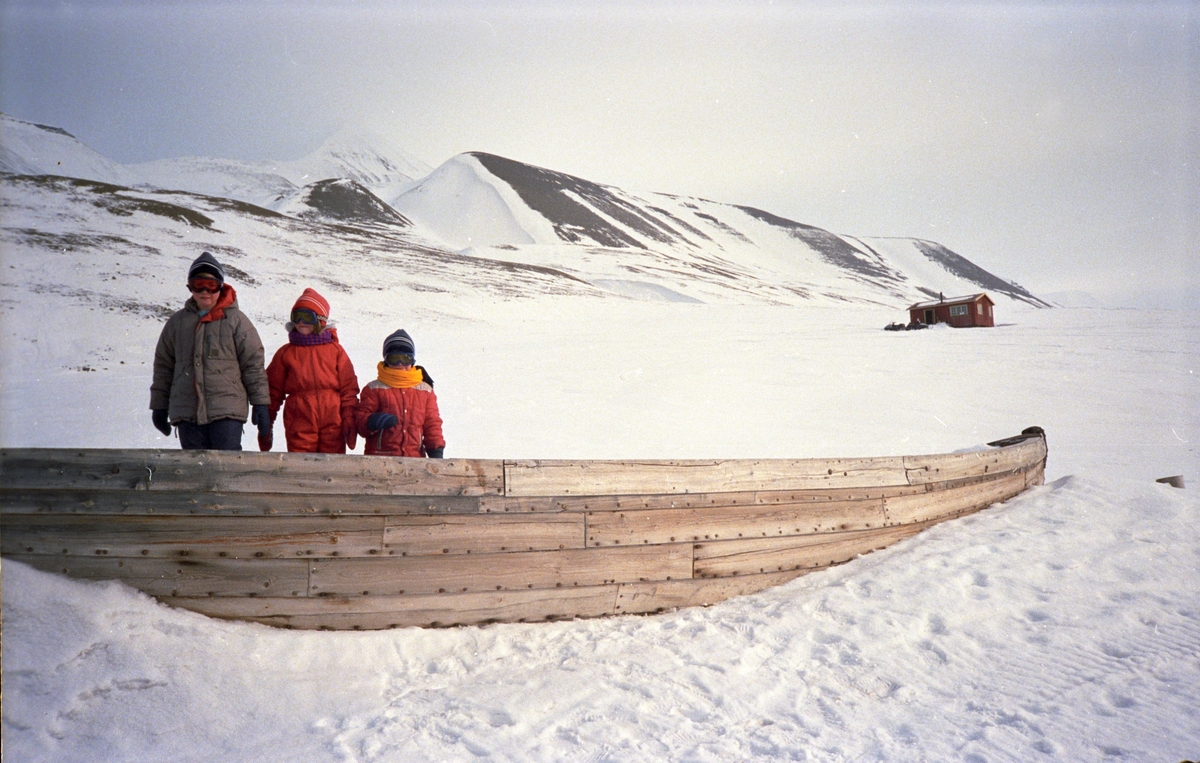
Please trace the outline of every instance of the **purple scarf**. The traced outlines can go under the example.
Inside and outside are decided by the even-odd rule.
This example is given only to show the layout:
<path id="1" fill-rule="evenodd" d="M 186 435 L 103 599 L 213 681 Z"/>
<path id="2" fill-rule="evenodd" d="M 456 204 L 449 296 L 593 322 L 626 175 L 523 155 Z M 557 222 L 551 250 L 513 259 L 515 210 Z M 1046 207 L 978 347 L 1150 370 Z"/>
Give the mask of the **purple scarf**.
<path id="1" fill-rule="evenodd" d="M 327 329 L 318 334 L 310 334 L 306 335 L 294 330 L 288 333 L 289 344 L 300 346 L 313 346 L 326 344 L 335 341 L 336 336 L 331 329 Z"/>

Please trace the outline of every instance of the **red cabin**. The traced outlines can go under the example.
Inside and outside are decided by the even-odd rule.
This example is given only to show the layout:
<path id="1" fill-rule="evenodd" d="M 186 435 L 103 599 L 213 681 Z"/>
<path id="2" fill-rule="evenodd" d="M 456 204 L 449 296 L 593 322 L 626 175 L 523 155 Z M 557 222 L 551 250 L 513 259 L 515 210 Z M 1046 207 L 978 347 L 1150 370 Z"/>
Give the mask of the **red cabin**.
<path id="1" fill-rule="evenodd" d="M 984 293 L 948 299 L 944 298 L 915 304 L 909 308 L 911 322 L 919 322 L 929 325 L 945 323 L 955 327 L 994 327 L 994 302 Z"/>

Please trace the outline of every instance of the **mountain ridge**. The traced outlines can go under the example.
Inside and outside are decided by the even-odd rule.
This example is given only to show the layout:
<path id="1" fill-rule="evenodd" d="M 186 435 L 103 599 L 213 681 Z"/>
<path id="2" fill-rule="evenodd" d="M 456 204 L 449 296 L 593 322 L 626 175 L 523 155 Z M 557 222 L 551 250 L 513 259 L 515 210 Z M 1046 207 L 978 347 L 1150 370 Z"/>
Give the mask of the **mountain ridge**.
<path id="1" fill-rule="evenodd" d="M 1041 307 L 1050 305 L 1017 284 L 994 275 L 940 243 L 918 239 L 878 239 L 840 235 L 753 207 L 670 194 L 635 193 L 481 151 L 466 152 L 432 169 L 368 133 L 342 130 L 305 158 L 291 162 L 250 162 L 192 157 L 121 166 L 86 147 L 63 129 L 35 125 L 3 114 L 0 125 L 0 171 L 18 175 L 58 175 L 93 180 L 148 193 L 162 189 L 233 200 L 296 219 L 362 227 L 365 236 L 380 226 L 399 228 L 428 251 L 456 252 L 483 261 L 504 261 L 562 274 L 625 298 L 668 296 L 676 301 L 726 299 L 827 300 L 890 304 L 918 301 L 931 293 L 969 293 L 985 289 L 1003 298 Z"/>

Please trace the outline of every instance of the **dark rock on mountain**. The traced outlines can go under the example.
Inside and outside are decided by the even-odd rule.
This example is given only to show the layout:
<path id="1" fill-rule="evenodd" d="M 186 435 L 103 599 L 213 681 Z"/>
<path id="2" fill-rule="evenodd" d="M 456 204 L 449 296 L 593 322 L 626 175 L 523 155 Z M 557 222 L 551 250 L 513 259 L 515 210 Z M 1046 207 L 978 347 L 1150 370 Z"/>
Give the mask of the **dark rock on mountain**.
<path id="1" fill-rule="evenodd" d="M 653 240 L 665 243 L 689 243 L 683 235 L 662 219 L 620 197 L 599 184 L 569 175 L 481 152 L 471 152 L 473 156 L 491 173 L 512 187 L 527 205 L 547 219 L 562 240 L 573 243 L 592 242 L 606 247 L 646 249 L 644 245 L 617 226 L 613 225 L 570 196 L 574 194 L 617 222 Z"/>
<path id="2" fill-rule="evenodd" d="M 915 239 L 913 244 L 929 259 L 939 264 L 952 274 L 973 282 L 988 290 L 1005 294 L 1012 298 L 1039 307 L 1051 307 L 1050 303 L 1038 298 L 1016 283 L 1006 281 L 992 274 L 944 246 L 935 242 Z"/>
<path id="3" fill-rule="evenodd" d="M 878 282 L 900 283 L 903 279 L 903 275 L 886 266 L 877 252 L 869 250 L 874 257 L 868 256 L 840 237 L 823 229 L 789 220 L 755 208 L 735 205 L 739 209 L 755 218 L 779 228 L 783 228 L 793 237 L 803 242 L 819 254 L 826 262 Z"/>
<path id="4" fill-rule="evenodd" d="M 405 217 L 372 193 L 357 181 L 345 179 L 327 179 L 305 186 L 292 204 L 303 208 L 293 209 L 297 217 L 357 224 L 365 223 L 409 227 L 412 223 Z"/>

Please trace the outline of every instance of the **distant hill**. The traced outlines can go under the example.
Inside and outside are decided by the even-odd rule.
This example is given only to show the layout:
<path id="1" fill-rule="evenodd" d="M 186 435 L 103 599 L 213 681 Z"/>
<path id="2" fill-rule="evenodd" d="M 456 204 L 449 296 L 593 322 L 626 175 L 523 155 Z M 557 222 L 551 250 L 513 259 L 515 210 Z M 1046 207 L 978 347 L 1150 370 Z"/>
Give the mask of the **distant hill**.
<path id="1" fill-rule="evenodd" d="M 683 196 L 632 192 L 491 154 L 476 152 L 455 156 L 434 170 L 377 136 L 347 131 L 334 136 L 309 157 L 289 162 L 255 162 L 191 157 L 130 165 L 117 164 L 86 147 L 65 131 L 0 115 L 0 170 L 13 176 L 3 185 L 9 208 L 24 208 L 20 196 L 34 193 L 48 209 L 60 209 L 61 218 L 28 212 L 33 221 L 20 227 L 9 214 L 4 235 L 27 249 L 69 240 L 99 247 L 117 222 L 123 244 L 153 251 L 192 250 L 193 231 L 166 232 L 162 225 L 210 230 L 231 253 L 321 251 L 326 262 L 335 263 L 349 251 L 383 250 L 412 259 L 455 264 L 447 271 L 457 290 L 472 282 L 498 287 L 489 275 L 481 281 L 464 272 L 476 263 L 481 273 L 507 269 L 529 275 L 502 285 L 506 294 L 583 292 L 629 299 L 653 299 L 683 302 L 758 301 L 787 304 L 857 302 L 897 308 L 933 295 L 988 291 L 995 299 L 1050 306 L 1026 289 L 985 270 L 937 242 L 900 238 L 863 238 L 834 233 L 754 208 Z M 425 292 L 448 288 L 433 269 L 410 287 Z M 350 268 L 339 282 L 346 288 L 376 288 L 377 275 L 360 284 Z M 333 242 L 351 234 L 356 244 L 348 250 Z"/>
<path id="2" fill-rule="evenodd" d="M 590 280 L 619 278 L 628 269 L 674 275 L 677 284 L 691 277 L 724 278 L 737 289 L 745 279 L 767 281 L 798 296 L 885 302 L 917 301 L 938 293 L 957 294 L 981 291 L 1038 306 L 1049 305 L 1019 285 L 995 276 L 937 242 L 914 239 L 870 239 L 839 235 L 754 208 L 666 194 L 638 194 L 486 153 L 475 152 L 453 157 L 391 203 L 435 239 L 452 248 L 482 250 L 501 247 L 550 266 L 579 273 Z M 620 262 L 602 264 L 604 250 L 621 250 Z M 585 267 L 579 254 L 592 252 Z"/>

